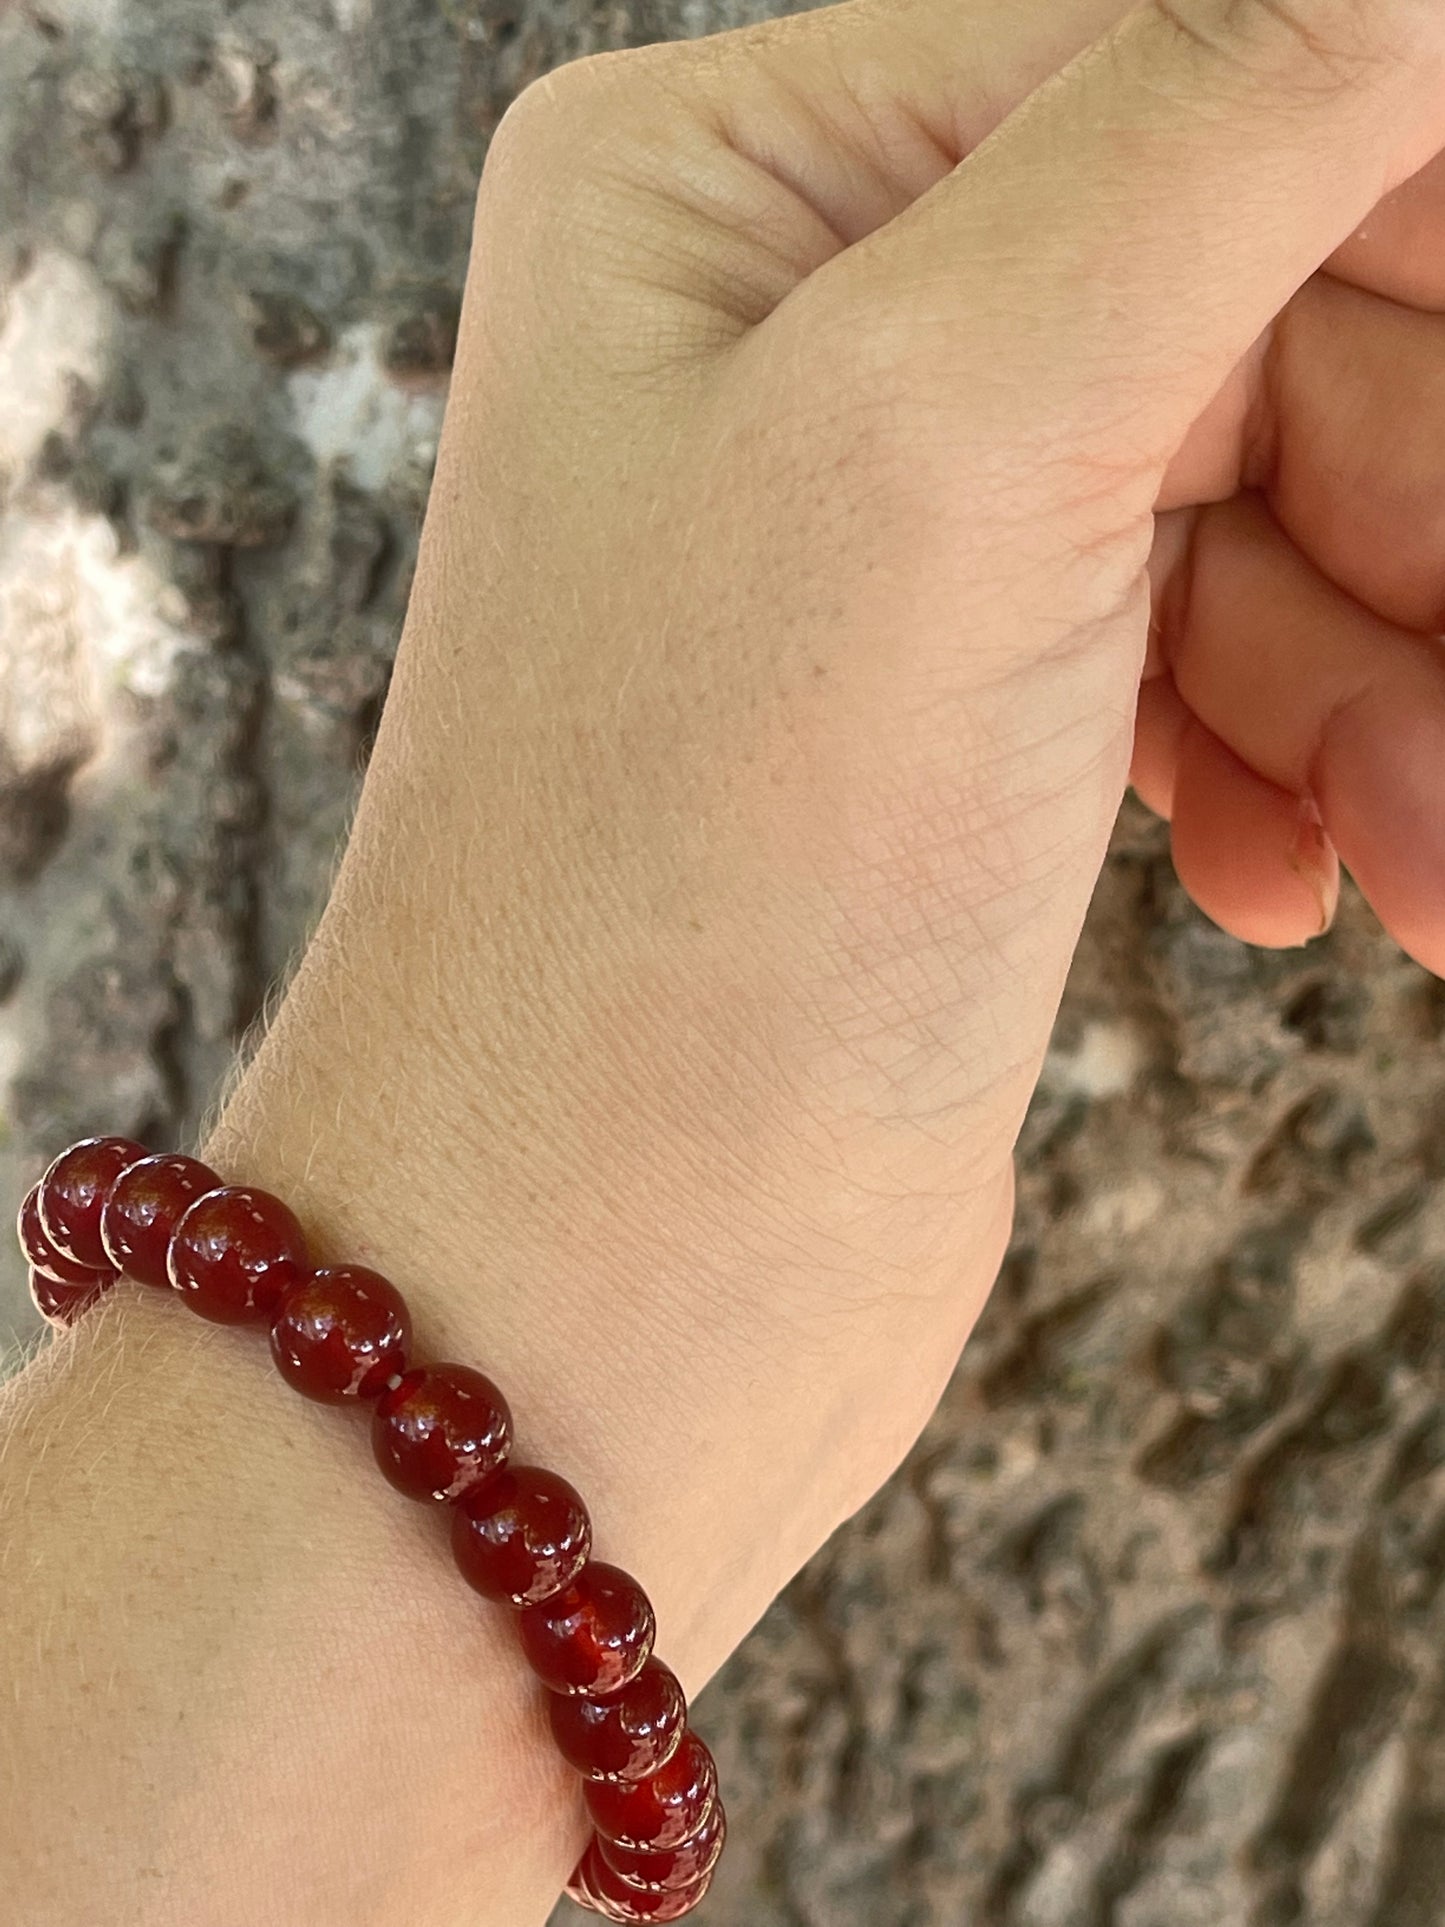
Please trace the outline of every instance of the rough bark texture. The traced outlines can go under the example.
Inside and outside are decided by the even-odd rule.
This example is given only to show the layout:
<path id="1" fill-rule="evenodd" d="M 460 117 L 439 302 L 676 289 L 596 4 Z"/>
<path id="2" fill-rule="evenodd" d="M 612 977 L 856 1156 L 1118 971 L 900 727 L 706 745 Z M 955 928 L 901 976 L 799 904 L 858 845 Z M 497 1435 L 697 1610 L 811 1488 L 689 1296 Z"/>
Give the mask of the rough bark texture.
<path id="1" fill-rule="evenodd" d="M 1205 926 L 1180 897 L 1159 831 L 1127 810 L 1024 1145 L 1019 1232 L 997 1296 L 928 1434 L 901 1475 L 788 1589 L 702 1707 L 731 1788 L 735 1841 L 703 1919 L 713 1927 L 1433 1927 L 1445 1909 L 1445 1413 L 1445 1234 L 1441 992 L 1396 956 L 1352 901 L 1326 943 L 1282 959 L 1251 955 Z M 499 110 L 522 82 L 569 55 L 751 18 L 752 0 L 291 0 L 37 0 L 0 9 L 0 1184 L 11 1197 L 67 1137 L 102 1126 L 182 1142 L 320 903 L 388 676 L 439 422 L 476 176 Z M 7 1253 L 0 1311 L 12 1358 L 32 1327 Z"/>

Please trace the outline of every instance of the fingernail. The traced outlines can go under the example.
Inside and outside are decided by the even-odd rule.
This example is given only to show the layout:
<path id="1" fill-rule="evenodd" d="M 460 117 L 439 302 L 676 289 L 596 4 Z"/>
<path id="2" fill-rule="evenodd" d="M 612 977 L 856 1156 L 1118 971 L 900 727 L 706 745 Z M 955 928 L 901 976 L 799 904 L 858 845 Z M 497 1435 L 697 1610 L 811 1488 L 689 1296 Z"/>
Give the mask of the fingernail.
<path id="1" fill-rule="evenodd" d="M 1288 858 L 1290 866 L 1317 898 L 1321 922 L 1315 936 L 1325 935 L 1334 923 L 1339 903 L 1339 868 L 1337 856 L 1326 834 L 1312 798 L 1303 796 Z"/>

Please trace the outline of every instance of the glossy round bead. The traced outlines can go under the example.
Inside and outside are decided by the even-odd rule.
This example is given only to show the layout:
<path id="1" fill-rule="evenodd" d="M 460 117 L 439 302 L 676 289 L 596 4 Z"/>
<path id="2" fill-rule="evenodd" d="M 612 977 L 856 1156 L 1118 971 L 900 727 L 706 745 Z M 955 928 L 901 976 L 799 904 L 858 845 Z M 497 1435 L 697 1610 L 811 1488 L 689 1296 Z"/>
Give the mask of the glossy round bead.
<path id="1" fill-rule="evenodd" d="M 594 1904 L 591 1892 L 584 1884 L 595 1841 L 595 1834 L 589 1841 L 588 1846 L 569 1878 L 565 1890 L 565 1895 L 579 1906 L 592 1911 L 601 1911 Z"/>
<path id="2" fill-rule="evenodd" d="M 68 1326 L 94 1305 L 115 1281 L 115 1272 L 96 1274 L 90 1285 L 76 1285 L 57 1281 L 31 1267 L 29 1274 L 29 1289 L 32 1300 L 43 1317 L 53 1325 Z"/>
<path id="3" fill-rule="evenodd" d="M 107 1192 L 126 1167 L 147 1155 L 144 1147 L 126 1138 L 96 1137 L 80 1141 L 58 1155 L 40 1181 L 38 1204 L 41 1225 L 51 1246 L 63 1256 L 92 1269 L 112 1268 L 101 1239 L 101 1214 Z"/>
<path id="4" fill-rule="evenodd" d="M 523 1653 L 542 1683 L 557 1694 L 611 1694 L 635 1678 L 651 1654 L 656 1628 L 654 1611 L 640 1584 L 621 1568 L 595 1560 L 587 1564 L 568 1587 L 519 1614 L 518 1627 Z"/>
<path id="5" fill-rule="evenodd" d="M 611 1911 L 598 1895 L 594 1877 L 598 1863 L 597 1842 L 595 1833 L 589 1840 L 581 1858 L 573 1870 L 565 1889 L 566 1896 L 582 1909 L 608 1919 L 612 1918 Z"/>
<path id="6" fill-rule="evenodd" d="M 673 1755 L 656 1773 L 638 1782 L 584 1781 L 584 1799 L 600 1835 L 622 1846 L 658 1850 L 674 1847 L 690 1837 L 703 1825 L 718 1794 L 717 1771 L 710 1752 L 693 1730 L 688 1728 Z"/>
<path id="7" fill-rule="evenodd" d="M 513 1442 L 510 1409 L 498 1388 L 481 1373 L 459 1364 L 440 1364 L 409 1370 L 398 1385 L 380 1395 L 373 1423 L 373 1446 L 378 1465 L 389 1482 L 405 1495 L 421 1501 L 454 1502 L 472 1491 L 506 1462 Z"/>
<path id="8" fill-rule="evenodd" d="M 595 1833 L 590 1839 L 566 1886 L 566 1895 L 580 1907 L 608 1919 L 614 1918 L 610 1908 L 600 1899 L 595 1884 L 595 1870 L 599 1863 Z"/>
<path id="9" fill-rule="evenodd" d="M 17 1234 L 22 1251 L 32 1271 L 55 1283 L 73 1287 L 94 1288 L 114 1280 L 114 1269 L 109 1265 L 99 1268 L 79 1265 L 56 1250 L 44 1232 L 38 1210 L 39 1183 L 22 1200 L 17 1217 Z"/>
<path id="10" fill-rule="evenodd" d="M 706 1894 L 712 1879 L 711 1868 L 694 1882 L 680 1889 L 646 1892 L 627 1886 L 607 1863 L 601 1843 L 594 1838 L 574 1873 L 567 1891 L 584 1906 L 617 1923 L 678 1921 L 693 1911 Z"/>
<path id="11" fill-rule="evenodd" d="M 138 1282 L 161 1288 L 171 1287 L 167 1266 L 168 1246 L 181 1216 L 202 1195 L 221 1186 L 222 1178 L 200 1161 L 178 1153 L 146 1156 L 129 1165 L 114 1182 L 104 1202 L 100 1223 L 102 1244 L 111 1264 Z"/>
<path id="12" fill-rule="evenodd" d="M 591 1555 L 591 1521 L 580 1495 L 565 1479 L 541 1467 L 511 1465 L 463 1499 L 454 1516 L 452 1532 L 453 1555 L 464 1578 L 483 1596 L 519 1607 L 535 1605 L 570 1586 Z"/>
<path id="13" fill-rule="evenodd" d="M 726 1817 L 721 1800 L 717 1798 L 700 1828 L 688 1839 L 668 1850 L 628 1849 L 599 1836 L 598 1855 L 613 1876 L 625 1888 L 648 1893 L 679 1892 L 693 1888 L 711 1872 L 720 1857 L 726 1841 Z"/>
<path id="14" fill-rule="evenodd" d="M 359 1265 L 321 1268 L 285 1293 L 272 1319 L 270 1340 L 273 1358 L 283 1377 L 302 1394 L 322 1402 L 335 1403 L 380 1397 L 391 1379 L 404 1373 L 411 1340 L 411 1320 L 406 1304 L 395 1287 L 379 1273 Z"/>
<path id="15" fill-rule="evenodd" d="M 564 1759 L 587 1778 L 633 1780 L 650 1776 L 672 1756 L 685 1728 L 688 1710 L 683 1690 L 675 1675 L 655 1655 L 649 1658 L 635 1678 L 620 1690 L 603 1697 L 550 1695 L 547 1704 L 553 1738 Z"/>
<path id="16" fill-rule="evenodd" d="M 281 1200 L 255 1187 L 225 1186 L 207 1192 L 185 1211 L 175 1228 L 168 1254 L 169 1280 L 193 1310 L 216 1323 L 233 1324 L 270 1318 L 281 1296 L 308 1273 L 305 1238 L 297 1218 Z"/>

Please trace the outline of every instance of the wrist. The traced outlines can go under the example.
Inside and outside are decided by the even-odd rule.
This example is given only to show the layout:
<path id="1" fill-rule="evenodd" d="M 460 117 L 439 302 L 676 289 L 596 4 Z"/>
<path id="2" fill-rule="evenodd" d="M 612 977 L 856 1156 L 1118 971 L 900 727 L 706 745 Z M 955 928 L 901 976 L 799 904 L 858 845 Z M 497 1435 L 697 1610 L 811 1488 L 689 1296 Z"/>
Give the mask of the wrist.
<path id="1" fill-rule="evenodd" d="M 537 1083 L 531 1102 L 509 1113 L 485 1060 L 437 1047 L 434 1012 L 395 1008 L 355 976 L 375 969 L 375 954 L 351 947 L 343 980 L 324 942 L 298 976 L 269 1035 L 202 1151 L 226 1180 L 260 1184 L 296 1206 L 317 1259 L 368 1264 L 396 1279 L 415 1311 L 419 1352 L 478 1364 L 498 1378 L 515 1404 L 520 1452 L 574 1477 L 593 1503 L 600 1556 L 635 1571 L 653 1597 L 669 1662 L 694 1693 L 830 1528 L 882 1480 L 926 1417 L 992 1271 L 1007 1221 L 1007 1195 L 982 1185 L 949 1200 L 950 1252 L 931 1269 L 911 1244 L 859 1287 L 862 1249 L 817 1236 L 819 1184 L 837 1207 L 836 1167 L 812 1156 L 808 1120 L 779 1106 L 772 1163 L 728 1153 L 762 1111 L 709 1084 L 681 1035 L 650 1031 L 666 1076 L 702 1087 L 686 1155 L 659 1135 L 655 1086 L 609 1078 L 607 1055 Z M 17 1712 L 14 1757 L 54 1758 L 77 1818 L 56 1828 L 28 1789 L 11 1803 L 11 1821 L 44 1841 L 27 1870 L 34 1918 L 78 1922 L 101 1877 L 82 1816 L 122 1806 L 121 1838 L 148 1842 L 189 1922 L 228 1927 L 246 1884 L 271 1898 L 274 1919 L 365 1927 L 368 1899 L 396 1880 L 437 1919 L 476 1915 L 471 1869 L 505 1866 L 487 1921 L 542 1920 L 583 1844 L 583 1818 L 505 1624 L 487 1623 L 455 1584 L 443 1534 L 358 1476 L 356 1435 L 339 1414 L 300 1405 L 272 1373 L 265 1347 L 199 1323 L 158 1294 L 126 1288 L 26 1382 L 31 1412 L 61 1444 L 51 1453 L 19 1417 L 0 1486 L 11 1555 L 50 1580 L 29 1592 L 16 1652 L 58 1625 L 91 1667 L 130 1682 L 85 1734 L 55 1734 L 43 1695 Z M 132 1610 L 101 1622 L 72 1610 L 71 1594 L 93 1581 L 96 1600 L 127 1597 Z M 106 1412 L 106 1505 L 98 1504 L 86 1416 Z M 882 1356 L 857 1330 L 880 1309 L 898 1357 Z M 140 1719 L 116 1718 L 137 1696 L 149 1700 Z M 138 1544 L 164 1548 L 149 1567 L 136 1563 Z M 916 1377 L 892 1388 L 900 1359 Z"/>
<path id="2" fill-rule="evenodd" d="M 557 1759 L 509 1626 L 455 1583 L 444 1530 L 365 1474 L 366 1435 L 349 1414 L 300 1401 L 280 1380 L 256 1332 L 212 1328 L 157 1292 L 124 1283 L 6 1391 L 0 1406 L 0 1520 L 9 1570 L 26 1580 L 7 1601 L 0 1675 L 7 1703 L 7 1743 L 0 1756 L 0 1848 L 16 1918 L 48 1927 L 89 1927 L 102 1892 L 109 1916 L 147 1927 L 227 1927 L 254 1917 L 291 1927 L 381 1927 L 403 1887 L 419 1918 L 540 1927 L 586 1835 L 573 1779 Z"/>
<path id="3" fill-rule="evenodd" d="M 656 1604 L 667 1660 L 694 1695 L 831 1530 L 882 1484 L 922 1428 L 998 1267 L 1011 1217 L 1010 1167 L 947 1200 L 948 1241 L 923 1254 L 901 1237 L 890 1265 L 868 1274 L 837 1240 L 815 1234 L 818 1186 L 835 1206 L 836 1174 L 810 1153 L 801 1123 L 762 1128 L 758 1100 L 736 1088 L 708 1091 L 705 1063 L 654 1016 L 647 1033 L 658 1062 L 698 1066 L 699 1101 L 684 1150 L 647 1085 L 560 1053 L 555 1076 L 536 1067 L 526 1096 L 497 1076 L 492 1050 L 468 1052 L 454 1035 L 439 1047 L 435 1013 L 381 995 L 365 948 L 324 939 L 307 959 L 263 1046 L 202 1152 L 230 1180 L 253 1182 L 296 1202 L 321 1259 L 365 1263 L 393 1278 L 409 1299 L 425 1353 L 475 1363 L 506 1388 L 517 1422 L 519 1456 L 555 1467 L 589 1495 L 601 1556 L 639 1574 Z M 857 1341 L 857 1325 L 883 1306 L 907 1372 L 889 1398 L 878 1398 L 879 1355 Z M 514 1043 L 525 1014 L 503 1019 Z M 676 1173 L 695 1171 L 691 1194 Z"/>

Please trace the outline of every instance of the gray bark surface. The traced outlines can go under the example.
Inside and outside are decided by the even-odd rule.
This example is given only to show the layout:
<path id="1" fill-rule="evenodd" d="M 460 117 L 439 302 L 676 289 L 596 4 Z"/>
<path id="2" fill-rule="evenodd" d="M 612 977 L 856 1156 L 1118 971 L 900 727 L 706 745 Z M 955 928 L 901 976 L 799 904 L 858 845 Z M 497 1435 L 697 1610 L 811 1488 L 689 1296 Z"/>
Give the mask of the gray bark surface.
<path id="1" fill-rule="evenodd" d="M 1022 1149 L 1018 1231 L 998 1292 L 929 1431 L 903 1470 L 787 1591 L 708 1693 L 700 1711 L 729 1786 L 733 1844 L 700 1922 L 719 1927 L 1434 1927 L 1445 1912 L 1445 1203 L 1445 999 L 1348 900 L 1334 934 L 1305 953 L 1256 956 L 1212 931 L 1182 899 L 1160 830 L 1126 808 Z M 322 902 L 393 656 L 437 436 L 476 181 L 490 131 L 516 88 L 565 57 L 760 16 L 745 0 L 330 0 L 37 0 L 0 9 L 0 1190 L 15 1200 L 49 1153 L 93 1128 L 183 1143 Z M 0 1264 L 0 1337 L 12 1366 L 34 1329 L 8 1248 Z"/>

